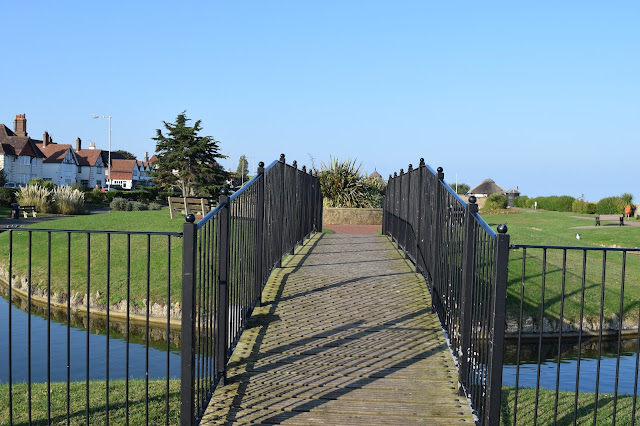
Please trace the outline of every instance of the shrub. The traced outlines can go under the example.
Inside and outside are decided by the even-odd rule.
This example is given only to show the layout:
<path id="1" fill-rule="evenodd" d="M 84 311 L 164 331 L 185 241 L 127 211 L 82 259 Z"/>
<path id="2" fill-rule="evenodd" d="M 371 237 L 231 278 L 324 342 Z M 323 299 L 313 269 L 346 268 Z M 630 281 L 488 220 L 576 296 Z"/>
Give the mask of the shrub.
<path id="1" fill-rule="evenodd" d="M 155 202 L 151 202 L 150 204 L 149 202 L 148 209 L 151 210 L 161 210 L 162 207 L 159 203 Z"/>
<path id="2" fill-rule="evenodd" d="M 128 202 L 131 204 L 131 210 L 136 211 L 141 211 L 146 210 L 148 209 L 146 204 L 137 201 Z"/>
<path id="3" fill-rule="evenodd" d="M 123 198 L 119 197 L 114 197 L 110 204 L 110 208 L 113 210 L 122 211 L 129 211 L 133 208 L 132 207 L 131 203 Z"/>
<path id="4" fill-rule="evenodd" d="M 51 211 L 50 201 L 51 191 L 47 188 L 37 185 L 29 185 L 20 188 L 17 197 L 17 201 L 22 205 L 34 205 L 37 211 L 43 213 Z"/>
<path id="5" fill-rule="evenodd" d="M 39 186 L 47 189 L 51 191 L 53 191 L 53 190 L 56 186 L 52 181 L 39 178 L 31 178 L 27 184 L 27 186 Z"/>
<path id="6" fill-rule="evenodd" d="M 487 211 L 491 211 L 505 209 L 507 208 L 507 199 L 504 195 L 495 193 L 497 194 L 491 194 L 487 199 L 484 205 L 483 210 Z"/>
<path id="7" fill-rule="evenodd" d="M 570 196 L 548 196 L 544 197 L 537 197 L 533 199 L 531 203 L 533 205 L 537 201 L 537 208 L 553 211 L 566 212 L 571 212 L 572 210 L 573 203 L 575 199 Z"/>
<path id="8" fill-rule="evenodd" d="M 321 170 L 318 175 L 324 202 L 327 207 L 368 207 L 369 205 L 366 199 L 366 191 L 364 183 L 364 178 L 361 172 L 361 165 L 356 166 L 356 162 L 349 159 L 341 161 L 336 158 L 330 158 L 330 162 L 328 166 L 323 163 L 321 165 Z"/>
<path id="9" fill-rule="evenodd" d="M 16 195 L 19 190 L 18 188 L 10 188 L 0 187 L 0 206 L 9 207 L 11 204 L 16 202 Z"/>
<path id="10" fill-rule="evenodd" d="M 592 202 L 586 202 L 584 206 L 584 210 L 583 213 L 590 214 L 595 214 L 597 211 L 597 204 Z"/>
<path id="11" fill-rule="evenodd" d="M 53 191 L 53 197 L 55 206 L 58 212 L 65 215 L 74 214 L 80 214 L 84 213 L 84 192 L 69 186 L 58 186 Z"/>
<path id="12" fill-rule="evenodd" d="M 529 199 L 529 197 L 525 196 L 517 196 L 519 197 L 514 197 L 513 203 L 514 207 L 525 208 L 527 208 L 527 202 Z"/>
<path id="13" fill-rule="evenodd" d="M 623 198 L 619 197 L 608 197 L 600 200 L 597 204 L 597 214 L 623 214 L 626 203 L 625 205 Z"/>
<path id="14" fill-rule="evenodd" d="M 382 182 L 374 178 L 366 178 L 364 180 L 365 198 L 366 202 L 370 208 L 382 208 L 384 203 L 384 198 L 386 190 L 386 185 Z"/>
<path id="15" fill-rule="evenodd" d="M 106 194 L 101 192 L 100 190 L 95 190 L 95 189 L 91 191 L 87 191 L 85 194 L 85 201 L 92 204 L 100 204 L 105 202 L 106 200 Z"/>

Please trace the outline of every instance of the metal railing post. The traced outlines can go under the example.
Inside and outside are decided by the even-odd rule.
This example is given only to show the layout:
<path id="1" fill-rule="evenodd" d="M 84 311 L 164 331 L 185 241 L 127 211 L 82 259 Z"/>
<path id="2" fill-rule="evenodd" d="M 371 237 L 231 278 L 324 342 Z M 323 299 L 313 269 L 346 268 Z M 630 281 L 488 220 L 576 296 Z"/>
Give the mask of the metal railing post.
<path id="1" fill-rule="evenodd" d="M 286 167 L 286 163 L 285 154 L 281 154 L 279 161 L 282 173 L 281 181 L 280 194 L 280 211 L 279 218 L 281 223 L 278 230 L 277 261 L 275 267 L 280 268 L 282 267 L 282 258 L 284 251 L 285 238 L 284 237 L 286 219 L 285 216 L 285 189 Z"/>
<path id="2" fill-rule="evenodd" d="M 264 162 L 259 162 L 257 172 L 259 179 L 256 183 L 257 184 L 256 209 L 256 228 L 257 232 L 256 241 L 256 293 L 257 307 L 262 305 L 261 293 L 264 275 L 263 266 L 264 225 L 265 199 L 265 187 Z"/>
<path id="3" fill-rule="evenodd" d="M 440 274 L 442 267 L 441 262 L 442 240 L 442 217 L 443 195 L 444 175 L 442 167 L 437 167 L 437 180 L 435 190 L 435 199 L 434 232 L 433 250 L 434 256 L 434 269 L 432 277 L 433 282 L 432 287 L 432 308 L 435 312 L 436 307 L 435 304 L 438 303 L 439 291 L 439 286 L 443 285 Z"/>
<path id="4" fill-rule="evenodd" d="M 398 243 L 399 223 L 399 211 L 398 204 L 399 206 L 398 197 L 398 186 L 399 188 L 398 181 L 398 176 L 397 172 L 394 172 L 394 198 L 393 202 L 394 220 L 392 226 L 392 242 L 394 239 L 396 243 Z"/>
<path id="5" fill-rule="evenodd" d="M 467 381 L 468 377 L 471 337 L 472 286 L 474 281 L 475 269 L 476 245 L 476 223 L 473 214 L 478 212 L 478 205 L 476 204 L 476 197 L 471 196 L 465 210 L 466 220 L 466 227 L 464 236 L 462 286 L 460 295 L 461 299 L 461 310 L 460 327 L 461 341 L 457 349 L 459 362 L 459 395 L 463 395 L 468 388 Z"/>
<path id="6" fill-rule="evenodd" d="M 299 180 L 297 166 L 297 162 L 295 159 L 292 164 L 292 166 L 294 169 L 294 178 L 292 184 L 293 191 L 290 193 L 293 197 L 293 202 L 292 204 L 293 208 L 292 221 L 290 221 L 290 225 L 288 228 L 290 236 L 288 243 L 292 245 L 291 246 L 289 254 L 293 255 L 295 252 L 295 247 L 297 243 L 298 235 L 298 229 L 299 213 L 298 215 L 300 201 L 298 197 L 298 188 Z"/>
<path id="7" fill-rule="evenodd" d="M 220 236 L 219 238 L 218 269 L 218 294 L 216 311 L 217 335 L 216 361 L 217 371 L 217 376 L 226 385 L 226 369 L 228 349 L 229 309 L 228 285 L 230 256 L 230 227 L 229 190 L 223 187 L 219 200 L 219 205 L 224 207 L 219 211 L 219 218 L 220 222 L 219 229 Z"/>
<path id="8" fill-rule="evenodd" d="M 412 230 L 410 218 L 410 212 L 411 204 L 410 200 L 411 196 L 411 176 L 413 169 L 412 164 L 408 164 L 408 170 L 406 176 L 407 181 L 406 186 L 407 186 L 406 193 L 407 191 L 406 210 L 405 228 L 404 237 L 404 241 L 405 257 L 409 258 L 411 247 L 409 247 L 409 240 L 410 242 L 409 234 Z"/>
<path id="9" fill-rule="evenodd" d="M 416 268 L 416 272 L 420 272 L 420 268 L 422 267 L 423 271 L 427 268 L 424 265 L 424 254 L 422 241 L 423 237 L 422 230 L 423 198 L 423 174 L 426 167 L 424 158 L 420 158 L 418 173 L 418 209 L 417 220 L 416 243 L 416 260 L 415 264 Z"/>
<path id="10" fill-rule="evenodd" d="M 195 217 L 192 213 L 186 216 L 187 222 L 183 224 L 183 253 L 182 276 L 182 306 L 181 329 L 181 385 L 180 422 L 182 426 L 192 425 L 195 417 L 195 309 L 196 243 L 196 232 Z"/>
<path id="11" fill-rule="evenodd" d="M 502 224 L 497 227 L 498 233 L 496 237 L 496 253 L 494 279 L 495 285 L 492 291 L 492 322 L 491 339 L 489 349 L 489 362 L 487 392 L 487 401 L 485 409 L 485 420 L 484 425 L 499 425 L 502 385 L 503 358 L 506 308 L 509 248 L 509 237 L 506 233 L 508 229 L 506 225 Z"/>

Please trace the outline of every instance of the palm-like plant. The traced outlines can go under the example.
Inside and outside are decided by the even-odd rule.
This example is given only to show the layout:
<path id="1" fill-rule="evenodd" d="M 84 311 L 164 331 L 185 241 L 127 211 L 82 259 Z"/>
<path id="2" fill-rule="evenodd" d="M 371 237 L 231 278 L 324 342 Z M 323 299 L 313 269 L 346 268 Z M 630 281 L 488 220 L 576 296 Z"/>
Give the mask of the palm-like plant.
<path id="1" fill-rule="evenodd" d="M 369 207 L 369 203 L 367 199 L 367 189 L 365 179 L 361 171 L 361 164 L 356 165 L 356 160 L 352 161 L 350 159 L 342 160 L 330 157 L 329 166 L 321 162 L 321 170 L 318 175 L 325 204 L 328 207 Z"/>

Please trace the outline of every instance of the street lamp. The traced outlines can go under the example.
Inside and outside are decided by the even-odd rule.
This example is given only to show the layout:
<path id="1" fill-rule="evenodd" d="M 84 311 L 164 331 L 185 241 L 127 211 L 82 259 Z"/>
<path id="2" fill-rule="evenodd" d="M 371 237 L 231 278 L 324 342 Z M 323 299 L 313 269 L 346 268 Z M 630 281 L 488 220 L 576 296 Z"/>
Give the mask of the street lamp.
<path id="1" fill-rule="evenodd" d="M 109 123 L 109 133 L 108 164 L 108 177 L 107 188 L 108 192 L 110 190 L 111 178 L 111 145 L 111 116 L 102 116 L 94 115 L 93 118 L 96 119 L 100 118 L 107 119 L 108 119 Z"/>

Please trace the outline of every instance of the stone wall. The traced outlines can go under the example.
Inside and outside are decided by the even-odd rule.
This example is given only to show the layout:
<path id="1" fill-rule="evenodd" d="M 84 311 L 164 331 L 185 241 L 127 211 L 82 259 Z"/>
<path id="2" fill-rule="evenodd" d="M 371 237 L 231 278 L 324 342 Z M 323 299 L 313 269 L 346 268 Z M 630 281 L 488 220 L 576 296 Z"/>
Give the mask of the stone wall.
<path id="1" fill-rule="evenodd" d="M 382 225 L 382 209 L 362 208 L 331 208 L 323 207 L 323 225 Z"/>

